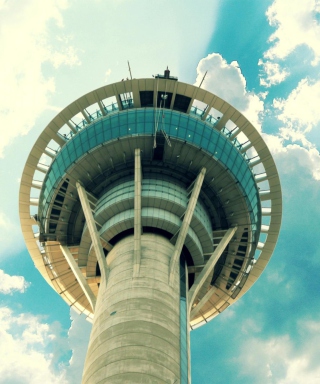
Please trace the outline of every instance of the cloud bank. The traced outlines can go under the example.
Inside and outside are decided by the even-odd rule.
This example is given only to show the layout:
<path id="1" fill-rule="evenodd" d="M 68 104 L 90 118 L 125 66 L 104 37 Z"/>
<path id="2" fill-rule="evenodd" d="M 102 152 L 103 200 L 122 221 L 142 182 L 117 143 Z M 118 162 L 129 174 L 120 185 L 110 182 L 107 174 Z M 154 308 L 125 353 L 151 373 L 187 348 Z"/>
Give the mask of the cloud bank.
<path id="1" fill-rule="evenodd" d="M 319 0 L 291 0 L 289 4 L 287 0 L 275 0 L 269 8 L 266 13 L 267 18 L 270 25 L 275 28 L 275 32 L 270 35 L 269 39 L 270 47 L 264 52 L 263 58 L 258 62 L 262 69 L 260 84 L 263 86 L 268 87 L 279 84 L 289 76 L 290 72 L 285 64 L 285 60 L 299 47 L 307 47 L 314 57 L 310 64 L 315 66 L 319 64 L 320 60 L 320 26 L 319 22 L 320 18 L 320 4 Z M 309 64 L 305 62 L 302 64 Z"/>
<path id="2" fill-rule="evenodd" d="M 23 276 L 11 276 L 7 274 L 2 270 L 0 268 L 0 293 L 5 294 L 12 294 L 12 293 L 17 291 L 21 293 L 25 292 L 25 291 L 30 284 L 26 282 Z"/>
<path id="3" fill-rule="evenodd" d="M 202 59 L 201 59 L 197 67 L 197 75 L 196 84 L 200 84 L 201 80 L 207 70 L 207 74 L 203 83 L 202 87 L 215 94 L 225 100 L 244 114 L 257 129 L 261 129 L 261 123 L 260 116 L 264 109 L 263 99 L 264 95 L 259 95 L 249 91 L 246 88 L 246 80 L 237 62 L 233 60 L 230 64 L 218 53 L 213 53 Z"/>
<path id="4" fill-rule="evenodd" d="M 40 2 L 36 0 L 31 0 L 27 2 L 18 2 L 13 0 L 0 3 L 0 44 L 1 48 L 0 75 L 1 90 L 0 97 L 0 117 L 2 126 L 0 146 L 0 157 L 4 156 L 4 148 L 10 144 L 15 137 L 27 134 L 43 111 L 47 108 L 50 96 L 55 90 L 55 79 L 44 70 L 46 65 L 57 68 L 63 65 L 72 66 L 80 64 L 77 54 L 68 37 L 63 35 L 63 12 L 68 6 L 68 0 L 49 0 L 45 2 Z M 56 37 L 49 33 L 49 27 L 51 23 L 56 27 Z M 33 15 L 37 15 L 36 22 Z"/>
<path id="5" fill-rule="evenodd" d="M 55 370 L 53 366 L 56 358 L 52 352 L 52 345 L 58 346 L 58 334 L 54 331 L 54 327 L 43 322 L 36 316 L 24 313 L 17 315 L 9 308 L 3 307 L 0 310 L 0 384 L 15 384 L 20 383 L 37 384 L 41 383 L 52 384 L 68 384 L 68 381 L 64 378 L 65 373 Z M 56 347 L 55 354 L 59 356 L 59 352 Z"/>

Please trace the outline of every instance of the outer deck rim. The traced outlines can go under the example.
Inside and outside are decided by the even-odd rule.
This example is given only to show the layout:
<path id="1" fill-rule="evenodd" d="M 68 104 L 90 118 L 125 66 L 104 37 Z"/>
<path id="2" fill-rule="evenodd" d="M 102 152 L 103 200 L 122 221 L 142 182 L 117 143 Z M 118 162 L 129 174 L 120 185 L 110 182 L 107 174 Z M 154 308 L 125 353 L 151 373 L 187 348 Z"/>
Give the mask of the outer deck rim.
<path id="1" fill-rule="evenodd" d="M 92 105 L 110 97 L 116 97 L 119 106 L 121 107 L 120 95 L 125 93 L 132 92 L 133 102 L 136 107 L 141 107 L 139 92 L 145 90 L 166 92 L 171 92 L 173 100 L 177 94 L 191 98 L 191 104 L 195 99 L 208 105 L 208 111 L 213 108 L 222 114 L 221 118 L 215 128 L 221 130 L 230 119 L 239 128 L 239 132 L 243 132 L 250 142 L 246 146 L 255 149 L 265 170 L 264 181 L 269 182 L 270 190 L 265 192 L 261 191 L 260 195 L 261 201 L 270 201 L 270 209 L 266 209 L 263 214 L 270 217 L 270 225 L 262 229 L 267 235 L 266 241 L 257 248 L 262 251 L 257 261 L 237 299 L 241 297 L 256 281 L 266 266 L 274 250 L 279 234 L 281 222 L 282 206 L 281 189 L 279 177 L 274 161 L 263 139 L 259 133 L 253 126 L 242 114 L 229 104 L 217 96 L 203 89 L 181 82 L 163 79 L 134 79 L 107 85 L 86 94 L 70 104 L 59 113 L 48 125 L 39 136 L 28 157 L 22 175 L 19 196 L 19 209 L 21 226 L 28 250 L 37 268 L 49 284 L 54 287 L 48 274 L 43 256 L 37 244 L 37 238 L 32 226 L 36 226 L 36 221 L 30 217 L 30 206 L 37 204 L 36 200 L 32 202 L 31 188 L 38 188 L 33 181 L 35 171 L 39 168 L 39 160 L 43 154 L 48 153 L 47 146 L 53 138 L 61 147 L 65 142 L 63 135 L 58 132 L 66 123 L 70 128 L 72 124 L 71 119 L 80 112 L 87 119 L 85 109 Z M 69 297 L 64 299 L 71 304 Z M 256 166 L 252 161 L 252 169 Z M 226 296 L 226 302 L 231 300 Z M 257 183 L 261 182 L 256 178 Z"/>

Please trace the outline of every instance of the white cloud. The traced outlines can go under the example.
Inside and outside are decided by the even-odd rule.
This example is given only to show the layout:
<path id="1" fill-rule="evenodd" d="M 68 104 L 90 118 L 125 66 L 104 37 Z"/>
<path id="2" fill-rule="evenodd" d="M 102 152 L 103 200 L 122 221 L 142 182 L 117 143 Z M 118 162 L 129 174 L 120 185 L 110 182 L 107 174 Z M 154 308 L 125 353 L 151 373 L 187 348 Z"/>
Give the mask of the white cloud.
<path id="1" fill-rule="evenodd" d="M 309 175 L 315 180 L 320 180 L 320 153 L 315 147 L 305 148 L 297 144 L 292 144 L 284 145 L 284 138 L 280 136 L 262 134 L 263 138 L 274 157 L 276 163 L 282 174 L 296 174 L 298 165 L 302 169 L 304 169 L 304 174 Z"/>
<path id="2" fill-rule="evenodd" d="M 5 294 L 10 294 L 16 291 L 23 293 L 27 288 L 29 285 L 29 283 L 25 281 L 24 277 L 22 276 L 12 276 L 7 274 L 2 270 L 0 268 L 0 293 Z"/>
<path id="3" fill-rule="evenodd" d="M 62 333 L 60 323 L 47 324 L 41 317 L 26 313 L 15 314 L 10 308 L 0 306 L 0 384 L 18 384 L 22 383 L 35 384 L 78 384 L 81 382 L 82 372 L 91 329 L 91 324 L 86 321 L 84 316 L 80 316 L 71 309 L 70 314 L 72 323 L 68 333 L 68 338 Z M 66 359 L 70 348 L 72 353 L 70 361 Z"/>
<path id="4" fill-rule="evenodd" d="M 302 337 L 298 347 L 295 340 L 291 339 L 288 335 L 274 337 L 264 340 L 253 337 L 242 343 L 242 348 L 239 355 L 238 361 L 241 366 L 241 375 L 253 377 L 256 382 L 284 384 L 315 384 L 320 382 L 320 366 L 315 362 L 318 354 L 318 347 L 320 340 L 319 331 L 320 323 L 307 321 L 301 321 L 298 325 L 298 332 Z"/>
<path id="5" fill-rule="evenodd" d="M 71 309 L 70 311 L 70 315 L 72 323 L 68 334 L 68 341 L 69 347 L 72 351 L 72 356 L 69 362 L 69 366 L 66 369 L 66 377 L 69 384 L 77 384 L 81 382 L 81 380 L 85 358 L 89 341 L 89 338 L 92 326 L 88 321 L 86 321 L 84 316 L 80 316 Z"/>
<path id="6" fill-rule="evenodd" d="M 269 21 L 270 25 L 276 27 L 276 31 L 270 36 L 269 40 L 272 44 L 270 48 L 265 52 L 264 57 L 269 60 L 284 59 L 300 45 L 306 45 L 314 52 L 314 65 L 318 63 L 320 59 L 320 26 L 318 21 L 320 10 L 320 4 L 319 0 L 305 0 L 302 2 L 299 0 L 291 0 L 289 5 L 287 0 L 275 0 L 268 9 L 266 14 Z"/>
<path id="7" fill-rule="evenodd" d="M 297 87 L 292 91 L 286 99 L 274 99 L 273 104 L 275 115 L 279 121 L 283 124 L 279 129 L 278 139 L 272 138 L 266 140 L 273 140 L 270 146 L 272 151 L 274 146 L 279 152 L 281 147 L 286 142 L 300 144 L 303 148 L 294 145 L 286 147 L 286 151 L 294 151 L 295 155 L 299 152 L 300 163 L 302 161 L 312 170 L 313 176 L 316 180 L 320 180 L 320 170 L 319 151 L 309 139 L 310 136 L 315 134 L 320 127 L 320 112 L 318 104 L 320 97 L 320 81 L 312 81 L 308 79 L 302 79 L 299 83 Z"/>
<path id="8" fill-rule="evenodd" d="M 313 179 L 320 180 L 320 155 L 319 151 L 311 141 L 312 135 L 316 135 L 320 127 L 320 113 L 318 105 L 318 101 L 320 98 L 320 81 L 313 81 L 309 79 L 302 79 L 294 90 L 290 93 L 286 99 L 274 99 L 273 104 L 273 112 L 275 116 L 282 124 L 280 127 L 277 135 L 273 135 L 263 134 L 263 137 L 274 156 L 277 164 L 281 167 L 282 173 L 294 173 L 298 165 L 304 169 L 306 174 L 310 174 Z"/>
<path id="9" fill-rule="evenodd" d="M 285 277 L 283 273 L 283 267 L 279 267 L 275 270 L 267 269 L 265 273 L 268 281 L 269 283 L 275 285 L 273 286 L 278 286 L 284 281 Z"/>
<path id="10" fill-rule="evenodd" d="M 18 4 L 16 0 L 0 3 L 0 44 L 1 48 L 0 75 L 1 90 L 0 97 L 0 117 L 2 125 L 0 147 L 0 156 L 3 156 L 3 150 L 16 136 L 25 134 L 31 129 L 40 113 L 47 107 L 49 95 L 55 90 L 55 82 L 53 76 L 44 73 L 44 64 L 50 64 L 56 68 L 62 65 L 72 66 L 79 63 L 76 53 L 69 40 L 56 34 L 55 38 L 50 40 L 48 25 L 53 22 L 58 31 L 63 28 L 62 12 L 68 5 L 68 1 L 62 0 L 50 0 L 43 2 L 32 0 Z"/>
<path id="11" fill-rule="evenodd" d="M 287 68 L 282 68 L 285 59 L 300 46 L 307 46 L 313 54 L 313 61 L 310 63 L 315 66 L 320 62 L 320 26 L 319 22 L 320 12 L 320 0 L 292 0 L 289 5 L 288 0 L 275 0 L 267 10 L 266 15 L 271 26 L 276 28 L 269 38 L 270 47 L 263 55 L 263 60 L 259 60 L 259 65 L 262 65 L 262 70 L 260 82 L 262 86 L 269 87 L 283 82 L 289 75 Z"/>
<path id="12" fill-rule="evenodd" d="M 273 155 L 274 156 L 278 154 L 281 154 L 286 151 L 286 150 L 283 143 L 284 142 L 283 138 L 280 137 L 276 135 L 266 134 L 267 133 L 262 133 L 262 136 L 267 146 Z"/>
<path id="13" fill-rule="evenodd" d="M 279 113 L 277 117 L 280 121 L 293 130 L 300 131 L 304 133 L 309 131 L 317 126 L 320 122 L 320 110 L 319 106 L 320 92 L 320 81 L 312 81 L 309 79 L 302 79 L 294 90 L 289 95 L 286 99 L 274 99 L 273 105 Z"/>
<path id="14" fill-rule="evenodd" d="M 68 384 L 64 377 L 64 372 L 55 372 L 52 366 L 54 358 L 53 354 L 48 351 L 53 349 L 47 346 L 57 338 L 48 324 L 42 322 L 35 316 L 23 313 L 17 316 L 9 308 L 1 307 L 0 312 L 0 384 L 16 384 L 20 383 L 37 384 Z"/>
<path id="15" fill-rule="evenodd" d="M 279 64 L 269 61 L 264 61 L 260 59 L 258 63 L 258 65 L 262 66 L 262 74 L 260 78 L 260 85 L 267 87 L 278 84 L 282 82 L 289 76 L 289 72 L 287 69 L 281 68 Z"/>
<path id="16" fill-rule="evenodd" d="M 201 81 L 206 71 L 208 71 L 202 87 L 212 92 L 228 102 L 244 114 L 256 128 L 260 128 L 260 122 L 259 115 L 263 112 L 264 106 L 263 99 L 265 95 L 258 95 L 253 92 L 248 92 L 246 89 L 246 81 L 236 61 L 232 61 L 229 65 L 226 61 L 219 53 L 213 53 L 200 60 L 197 69 L 197 77 L 196 84 L 200 84 Z"/>
<path id="17" fill-rule="evenodd" d="M 260 333 L 262 330 L 262 324 L 257 324 L 259 323 L 253 320 L 255 319 L 248 318 L 242 323 L 241 327 L 241 331 L 243 335 L 248 334 L 256 333 Z"/>

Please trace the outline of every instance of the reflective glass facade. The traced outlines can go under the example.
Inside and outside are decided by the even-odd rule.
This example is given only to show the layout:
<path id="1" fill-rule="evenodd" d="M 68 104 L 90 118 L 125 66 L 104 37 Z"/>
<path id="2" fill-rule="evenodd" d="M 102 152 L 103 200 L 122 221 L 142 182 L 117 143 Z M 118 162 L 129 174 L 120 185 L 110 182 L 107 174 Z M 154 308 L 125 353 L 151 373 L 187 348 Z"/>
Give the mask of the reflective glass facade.
<path id="1" fill-rule="evenodd" d="M 110 115 L 95 121 L 72 137 L 58 153 L 46 175 L 40 197 L 39 206 L 39 214 L 40 220 L 46 217 L 50 202 L 63 176 L 71 165 L 88 151 L 103 143 L 115 140 L 120 137 L 127 137 L 141 135 L 153 135 L 155 127 L 155 110 L 151 107 L 141 109 L 131 109 Z M 252 173 L 245 158 L 223 134 L 216 130 L 211 125 L 189 115 L 170 110 L 165 110 L 165 124 L 164 128 L 168 136 L 185 141 L 206 151 L 228 168 L 238 181 L 246 200 L 251 218 L 253 234 L 259 226 L 260 200 L 258 190 Z M 42 231 L 44 224 L 42 220 Z"/>

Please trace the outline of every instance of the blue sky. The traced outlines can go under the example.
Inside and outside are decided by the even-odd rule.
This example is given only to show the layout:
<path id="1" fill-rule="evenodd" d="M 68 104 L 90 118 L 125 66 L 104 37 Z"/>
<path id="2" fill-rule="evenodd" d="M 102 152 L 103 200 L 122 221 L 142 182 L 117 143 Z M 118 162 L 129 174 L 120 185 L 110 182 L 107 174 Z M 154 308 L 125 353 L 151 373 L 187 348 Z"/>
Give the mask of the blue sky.
<path id="1" fill-rule="evenodd" d="M 320 244 L 319 240 L 320 220 L 320 4 L 319 0 L 262 0 L 258 1 L 170 0 L 157 1 L 137 0 L 45 0 L 0 0 L 0 122 L 0 174 L 1 178 L 0 227 L 0 384 L 75 384 L 79 383 L 90 325 L 71 310 L 46 283 L 34 267 L 23 242 L 18 219 L 18 199 L 19 181 L 25 161 L 36 138 L 52 118 L 65 106 L 85 93 L 106 84 L 128 77 L 127 60 L 131 63 L 133 78 L 146 77 L 162 72 L 167 65 L 180 81 L 199 84 L 204 74 L 208 71 L 203 87 L 222 97 L 244 113 L 262 133 L 275 159 L 281 179 L 284 205 L 282 230 L 275 252 L 264 274 L 244 297 L 211 322 L 191 333 L 192 383 L 279 384 L 315 384 L 320 382 L 319 346 L 320 342 Z"/>

